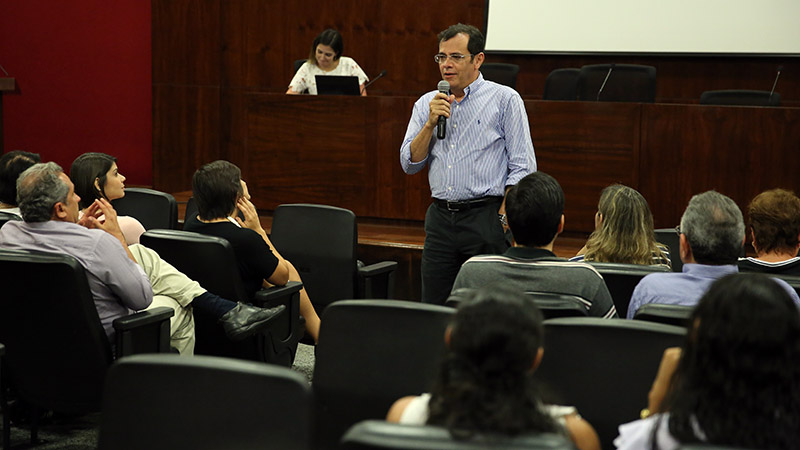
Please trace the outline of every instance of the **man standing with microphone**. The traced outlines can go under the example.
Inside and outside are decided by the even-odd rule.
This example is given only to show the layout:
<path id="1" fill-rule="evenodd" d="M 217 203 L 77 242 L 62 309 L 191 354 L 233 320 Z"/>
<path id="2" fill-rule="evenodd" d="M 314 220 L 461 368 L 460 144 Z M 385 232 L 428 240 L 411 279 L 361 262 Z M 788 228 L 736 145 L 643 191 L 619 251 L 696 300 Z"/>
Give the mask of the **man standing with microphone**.
<path id="1" fill-rule="evenodd" d="M 506 189 L 537 169 L 527 116 L 522 99 L 513 89 L 484 79 L 479 70 L 484 60 L 484 36 L 475 26 L 456 24 L 439 33 L 439 52 L 435 56 L 443 81 L 432 91 L 422 96 L 415 104 L 400 152 L 401 165 L 406 174 L 415 174 L 429 164 L 429 182 L 433 198 L 425 219 L 426 235 L 422 258 L 422 301 L 428 303 L 443 304 L 448 297 L 461 264 L 473 255 L 503 253 L 507 248 L 498 214 Z"/>

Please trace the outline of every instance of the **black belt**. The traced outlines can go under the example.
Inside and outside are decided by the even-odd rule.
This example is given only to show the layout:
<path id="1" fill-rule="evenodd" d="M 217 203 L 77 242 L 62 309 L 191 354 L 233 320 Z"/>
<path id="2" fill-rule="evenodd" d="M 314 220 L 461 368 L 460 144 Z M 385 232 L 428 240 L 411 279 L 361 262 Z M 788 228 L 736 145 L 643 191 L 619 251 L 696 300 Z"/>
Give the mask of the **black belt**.
<path id="1" fill-rule="evenodd" d="M 459 201 L 449 201 L 441 199 L 433 198 L 433 203 L 439 207 L 447 210 L 455 212 L 467 210 L 484 206 L 493 203 L 499 203 L 502 201 L 502 197 L 496 196 L 490 196 L 481 198 Z"/>

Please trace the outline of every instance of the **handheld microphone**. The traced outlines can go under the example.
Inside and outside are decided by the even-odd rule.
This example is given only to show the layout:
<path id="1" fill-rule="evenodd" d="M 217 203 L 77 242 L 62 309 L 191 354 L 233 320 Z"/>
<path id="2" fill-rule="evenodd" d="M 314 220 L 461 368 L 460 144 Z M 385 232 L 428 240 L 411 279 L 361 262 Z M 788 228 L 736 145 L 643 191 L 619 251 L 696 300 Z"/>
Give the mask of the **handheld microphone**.
<path id="1" fill-rule="evenodd" d="M 612 63 L 609 68 L 607 73 L 597 93 L 596 97 L 596 101 L 600 101 L 600 96 L 603 91 L 610 76 L 612 72 L 615 67 L 615 63 Z"/>
<path id="2" fill-rule="evenodd" d="M 783 65 L 780 65 L 777 70 L 776 78 L 775 79 L 771 90 L 767 101 L 771 101 L 771 99 L 775 90 L 778 80 L 783 69 Z"/>
<path id="3" fill-rule="evenodd" d="M 361 93 L 363 94 L 367 87 L 371 85 L 376 81 L 387 74 L 387 70 L 383 70 L 380 74 L 370 81 L 361 89 Z"/>
<path id="4" fill-rule="evenodd" d="M 441 140 L 446 137 L 446 116 L 439 116 L 437 124 L 437 138 Z M 449 96 L 450 93 L 450 86 L 449 81 L 443 80 L 438 83 L 437 88 L 439 92 Z"/>

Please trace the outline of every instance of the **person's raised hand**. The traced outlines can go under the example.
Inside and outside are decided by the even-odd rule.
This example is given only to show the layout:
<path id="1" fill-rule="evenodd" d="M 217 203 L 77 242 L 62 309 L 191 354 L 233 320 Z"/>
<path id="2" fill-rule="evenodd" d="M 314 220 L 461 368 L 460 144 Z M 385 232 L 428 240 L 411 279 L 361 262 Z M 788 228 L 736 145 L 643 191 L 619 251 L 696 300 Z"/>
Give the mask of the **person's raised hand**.
<path id="1" fill-rule="evenodd" d="M 235 219 L 240 226 L 259 232 L 262 229 L 259 217 L 256 209 L 252 202 L 244 197 L 240 197 L 237 201 L 237 207 L 244 217 L 243 221 L 238 215 Z"/>

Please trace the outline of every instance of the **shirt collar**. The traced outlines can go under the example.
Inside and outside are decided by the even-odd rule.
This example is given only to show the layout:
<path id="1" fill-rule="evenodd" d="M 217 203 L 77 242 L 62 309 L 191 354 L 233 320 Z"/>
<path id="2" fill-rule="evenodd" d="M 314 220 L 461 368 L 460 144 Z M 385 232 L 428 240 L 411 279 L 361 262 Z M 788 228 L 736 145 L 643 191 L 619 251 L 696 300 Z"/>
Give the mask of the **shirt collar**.
<path id="1" fill-rule="evenodd" d="M 234 224 L 235 225 L 240 228 L 242 228 L 240 224 L 233 218 L 231 216 L 227 216 L 227 220 Z"/>
<path id="2" fill-rule="evenodd" d="M 705 278 L 719 278 L 729 274 L 738 273 L 738 265 L 709 265 L 693 263 L 683 264 L 682 272 L 688 274 L 698 277 Z"/>
<path id="3" fill-rule="evenodd" d="M 557 257 L 554 253 L 548 250 L 540 248 L 519 246 L 509 248 L 504 255 L 515 258 L 528 259 L 551 258 Z"/>
<path id="4" fill-rule="evenodd" d="M 462 102 L 469 97 L 470 93 L 473 91 L 477 92 L 485 83 L 485 81 L 481 72 L 479 72 L 478 78 L 470 84 L 464 89 L 465 94 L 461 101 Z"/>

